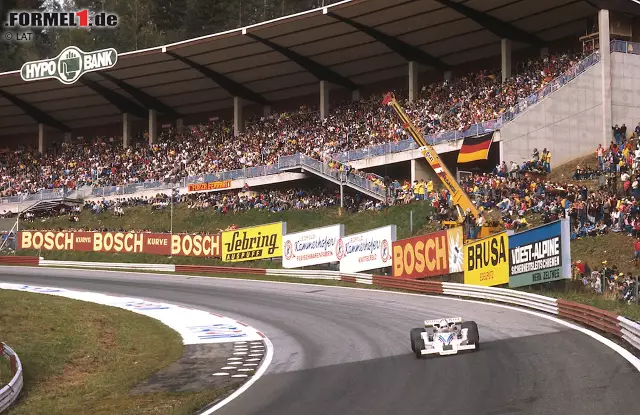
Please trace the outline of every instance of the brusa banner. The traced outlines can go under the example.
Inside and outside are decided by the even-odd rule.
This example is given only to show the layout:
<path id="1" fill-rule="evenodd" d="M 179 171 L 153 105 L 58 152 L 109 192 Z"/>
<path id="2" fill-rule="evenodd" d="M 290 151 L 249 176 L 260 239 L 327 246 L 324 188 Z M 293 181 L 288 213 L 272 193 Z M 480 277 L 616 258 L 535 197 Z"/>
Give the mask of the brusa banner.
<path id="1" fill-rule="evenodd" d="M 462 227 L 455 228 L 401 240 L 393 242 L 393 276 L 400 278 L 410 278 L 414 279 L 428 277 L 440 276 L 463 271 L 463 242 Z"/>
<path id="2" fill-rule="evenodd" d="M 17 249 L 32 249 L 48 251 L 108 252 L 115 253 L 141 253 L 163 255 L 209 257 L 221 257 L 221 243 L 219 234 L 192 235 L 184 234 L 125 232 L 82 232 L 20 231 L 18 235 Z"/>

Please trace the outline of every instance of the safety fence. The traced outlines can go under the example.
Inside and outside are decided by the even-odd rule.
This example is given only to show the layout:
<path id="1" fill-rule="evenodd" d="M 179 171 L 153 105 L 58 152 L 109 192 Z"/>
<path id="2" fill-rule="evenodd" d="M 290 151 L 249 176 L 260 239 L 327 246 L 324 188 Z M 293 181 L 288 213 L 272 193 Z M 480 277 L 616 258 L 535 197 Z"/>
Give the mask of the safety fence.
<path id="1" fill-rule="evenodd" d="M 0 257 L 0 264 L 13 265 L 36 265 L 48 267 L 72 267 L 92 269 L 148 270 L 189 274 L 236 275 L 276 276 L 312 280 L 331 280 L 370 285 L 377 287 L 414 292 L 476 299 L 499 302 L 537 310 L 581 323 L 587 326 L 624 340 L 636 349 L 640 350 L 640 324 L 612 312 L 579 303 L 511 289 L 481 286 L 447 282 L 396 278 L 363 273 L 349 273 L 326 270 L 280 269 L 268 269 L 215 266 L 157 264 L 136 264 L 85 262 L 47 260 L 43 258 L 15 256 L 13 261 L 4 260 L 11 257 Z"/>
<path id="2" fill-rule="evenodd" d="M 0 343 L 2 357 L 10 362 L 12 377 L 11 381 L 0 389 L 0 412 L 2 412 L 14 403 L 18 397 L 23 386 L 23 373 L 21 361 L 13 349 L 4 343 Z"/>

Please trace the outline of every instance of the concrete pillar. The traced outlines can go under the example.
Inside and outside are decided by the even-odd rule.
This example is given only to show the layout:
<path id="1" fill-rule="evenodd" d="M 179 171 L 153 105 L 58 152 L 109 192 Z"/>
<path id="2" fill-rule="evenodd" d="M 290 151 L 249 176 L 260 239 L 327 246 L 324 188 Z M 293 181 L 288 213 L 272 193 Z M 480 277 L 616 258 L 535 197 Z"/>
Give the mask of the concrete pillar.
<path id="1" fill-rule="evenodd" d="M 361 91 L 357 89 L 352 91 L 352 101 L 360 101 L 361 97 L 360 92 Z"/>
<path id="2" fill-rule="evenodd" d="M 417 99 L 419 91 L 418 80 L 418 63 L 413 61 L 409 61 L 408 66 L 409 76 L 408 74 L 409 82 L 409 102 L 414 101 L 414 99 Z"/>
<path id="3" fill-rule="evenodd" d="M 444 80 L 449 82 L 452 81 L 452 71 L 450 70 L 448 70 L 444 72 Z"/>
<path id="4" fill-rule="evenodd" d="M 501 41 L 501 62 L 502 82 L 504 83 L 507 79 L 511 77 L 511 53 L 512 47 L 510 39 L 506 39 L 502 38 Z"/>
<path id="5" fill-rule="evenodd" d="M 424 158 L 418 159 L 412 159 L 410 163 L 411 172 L 410 170 L 411 183 L 413 184 L 414 181 L 419 181 L 424 179 L 426 181 L 432 180 L 434 184 L 434 188 L 438 186 L 440 182 L 436 174 Z"/>
<path id="6" fill-rule="evenodd" d="M 43 154 L 44 152 L 44 124 L 40 123 L 38 126 L 38 149 L 39 153 Z"/>
<path id="7" fill-rule="evenodd" d="M 610 41 L 610 31 L 609 10 L 601 10 L 598 12 L 599 38 L 600 52 L 602 69 L 601 74 L 602 100 L 602 141 L 605 148 L 612 139 L 612 132 L 611 128 L 613 123 L 612 118 L 611 78 L 611 64 Z"/>
<path id="8" fill-rule="evenodd" d="M 271 107 L 270 105 L 267 105 L 263 106 L 263 116 L 265 117 L 269 117 L 271 114 Z"/>
<path id="9" fill-rule="evenodd" d="M 157 142 L 157 115 L 155 110 L 151 109 L 149 111 L 149 144 L 153 144 Z"/>
<path id="10" fill-rule="evenodd" d="M 329 110 L 329 92 L 328 85 L 327 81 L 322 80 L 320 83 L 320 119 L 324 119 L 328 116 Z"/>
<path id="11" fill-rule="evenodd" d="M 123 148 L 127 148 L 130 146 L 131 130 L 131 118 L 129 114 L 127 113 L 123 113 Z"/>
<path id="12" fill-rule="evenodd" d="M 540 55 L 541 57 L 545 57 L 549 56 L 549 51 L 548 47 L 544 47 L 540 49 Z"/>
<path id="13" fill-rule="evenodd" d="M 238 136 L 244 132 L 243 106 L 243 102 L 242 98 L 238 97 L 234 97 L 233 103 L 234 105 L 234 136 Z"/>
<path id="14" fill-rule="evenodd" d="M 183 133 L 184 129 L 184 121 L 182 118 L 178 118 L 176 121 L 176 129 L 178 133 Z"/>

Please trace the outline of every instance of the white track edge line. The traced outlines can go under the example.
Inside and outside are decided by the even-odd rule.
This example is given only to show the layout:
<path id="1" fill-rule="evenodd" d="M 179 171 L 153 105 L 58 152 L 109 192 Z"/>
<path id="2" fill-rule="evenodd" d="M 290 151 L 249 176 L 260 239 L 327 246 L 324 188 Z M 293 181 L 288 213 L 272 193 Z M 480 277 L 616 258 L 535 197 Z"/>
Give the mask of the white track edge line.
<path id="1" fill-rule="evenodd" d="M 271 362 L 274 354 L 273 345 L 267 336 L 262 339 L 267 347 L 267 353 L 259 368 L 254 375 L 239 388 L 223 400 L 214 405 L 213 407 L 199 413 L 199 415 L 209 415 L 226 405 L 239 396 L 263 376 Z"/>
<path id="2" fill-rule="evenodd" d="M 636 368 L 640 373 L 640 359 L 618 344 L 591 330 L 547 314 L 544 314 L 523 308 L 475 300 L 465 299 L 443 295 L 429 294 L 407 293 L 394 291 L 378 290 L 371 288 L 348 287 L 328 285 L 320 283 L 315 285 L 322 285 L 328 287 L 339 289 L 354 290 L 360 290 L 370 292 L 383 292 L 387 294 L 406 295 L 422 297 L 436 297 L 442 299 L 471 302 L 479 304 L 494 306 L 522 312 L 541 317 L 581 332 L 589 336 L 615 351 Z M 253 279 L 207 276 L 199 276 L 180 274 L 165 274 L 143 273 L 132 271 L 101 271 L 106 272 L 120 273 L 125 272 L 147 277 L 156 276 L 175 276 L 187 279 L 191 278 L 225 280 L 258 282 L 272 284 L 287 284 L 305 286 L 311 285 L 307 283 L 261 280 L 263 279 Z M 40 269 L 47 267 L 31 267 L 29 266 L 25 268 Z"/>

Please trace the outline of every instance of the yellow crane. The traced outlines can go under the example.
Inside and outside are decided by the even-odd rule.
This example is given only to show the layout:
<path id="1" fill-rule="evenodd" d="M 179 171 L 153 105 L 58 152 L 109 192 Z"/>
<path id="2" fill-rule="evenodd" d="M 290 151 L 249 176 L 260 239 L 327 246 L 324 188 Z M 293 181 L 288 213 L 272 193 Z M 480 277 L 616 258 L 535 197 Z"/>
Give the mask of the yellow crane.
<path id="1" fill-rule="evenodd" d="M 388 105 L 394 110 L 400 119 L 404 128 L 414 140 L 420 148 L 420 151 L 451 195 L 452 201 L 457 210 L 459 221 L 457 222 L 446 221 L 442 224 L 447 227 L 454 226 L 464 221 L 466 211 L 476 219 L 480 213 L 467 194 L 460 186 L 453 175 L 442 161 L 433 147 L 427 143 L 423 136 L 416 128 L 411 121 L 406 113 L 396 100 L 393 94 L 389 92 L 384 96 L 383 105 Z M 479 237 L 485 237 L 500 230 L 499 227 L 482 226 Z"/>

